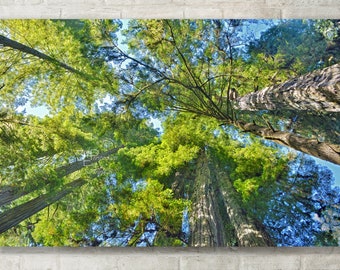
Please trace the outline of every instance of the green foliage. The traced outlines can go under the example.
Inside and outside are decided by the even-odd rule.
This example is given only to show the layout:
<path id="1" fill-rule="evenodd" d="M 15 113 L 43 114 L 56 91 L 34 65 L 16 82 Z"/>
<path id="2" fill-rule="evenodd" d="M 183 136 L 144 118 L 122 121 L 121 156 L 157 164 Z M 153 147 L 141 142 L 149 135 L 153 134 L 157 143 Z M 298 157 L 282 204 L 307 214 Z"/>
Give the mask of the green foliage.
<path id="1" fill-rule="evenodd" d="M 234 181 L 234 185 L 237 191 L 241 194 L 244 201 L 249 200 L 252 196 L 256 195 L 259 188 L 265 188 L 273 184 L 285 175 L 288 160 L 274 149 L 266 146 L 259 142 L 253 142 L 253 143 L 242 148 L 236 148 L 232 156 L 233 161 L 235 165 L 234 166 L 231 173 L 231 177 Z"/>
<path id="2" fill-rule="evenodd" d="M 232 87 L 234 73 L 240 75 L 236 70 L 236 66 L 241 69 L 242 65 L 233 64 L 231 52 L 236 55 L 237 51 L 235 46 L 237 34 L 242 30 L 228 21 L 221 23 L 208 20 L 201 21 L 187 20 L 176 20 L 172 21 L 162 20 L 153 20 L 149 21 L 131 21 L 129 27 L 125 32 L 127 38 L 130 51 L 140 59 L 145 69 L 136 68 L 124 71 L 124 76 L 128 73 L 136 74 L 138 78 L 131 83 L 139 89 L 148 89 L 143 92 L 134 92 L 142 97 L 138 99 L 147 108 L 162 110 L 169 108 L 186 111 L 219 118 L 223 118 L 221 98 L 226 96 L 228 87 Z M 228 35 L 233 44 L 227 44 L 218 36 Z M 131 93 L 131 88 L 126 88 L 127 92 Z M 232 29 L 231 33 L 227 33 L 227 29 Z M 234 47 L 228 49 L 229 45 Z"/>
<path id="3" fill-rule="evenodd" d="M 327 44 L 318 31 L 315 31 L 314 25 L 315 21 L 308 20 L 304 21 L 300 20 L 287 20 L 272 27 L 265 32 L 258 41 L 253 43 L 250 47 L 250 52 L 263 53 L 269 57 L 276 58 L 279 56 L 280 60 L 280 73 L 283 72 L 292 75 L 299 75 L 330 64 L 327 60 L 329 57 L 326 52 Z M 324 64 L 320 64 L 321 60 Z"/>
<path id="4" fill-rule="evenodd" d="M 243 95 L 286 80 L 294 76 L 319 67 L 320 58 L 326 66 L 333 61 L 325 51 L 329 44 L 337 42 L 336 24 L 332 21 L 316 24 L 310 21 L 286 21 L 269 28 L 247 48 L 241 44 L 249 44 L 249 37 L 244 37 L 246 21 L 228 20 L 149 20 L 145 21 L 131 20 L 127 29 L 123 32 L 128 48 L 128 55 L 116 47 L 117 33 L 121 27 L 121 22 L 106 20 L 57 21 L 43 20 L 0 20 L 0 33 L 39 51 L 79 71 L 74 73 L 64 69 L 59 64 L 46 61 L 32 55 L 4 47 L 0 49 L 0 86 L 1 90 L 0 141 L 0 185 L 19 186 L 31 193 L 8 206 L 17 205 L 45 192 L 53 191 L 81 175 L 89 182 L 86 188 L 79 189 L 33 217 L 38 222 L 29 228 L 25 222 L 0 237 L 0 244 L 9 245 L 37 243 L 46 246 L 76 246 L 84 244 L 92 225 L 106 216 L 110 218 L 112 228 L 128 235 L 129 245 L 135 245 L 146 231 L 148 224 L 154 224 L 157 228 L 153 245 L 183 245 L 181 238 L 183 211 L 190 208 L 190 201 L 185 196 L 192 197 L 191 179 L 195 179 L 196 160 L 200 151 L 205 151 L 226 168 L 247 209 L 264 209 L 278 182 L 285 180 L 288 158 L 275 149 L 251 138 L 241 141 L 241 135 L 232 129 L 222 128 L 220 124 L 233 123 L 234 118 L 227 95 L 229 89 L 236 88 L 239 94 Z M 84 152 L 100 153 L 119 145 L 125 145 L 116 154 L 63 178 L 56 176 L 55 168 L 83 158 Z M 15 110 L 28 100 L 34 105 L 48 106 L 50 114 L 41 118 L 19 114 Z M 149 126 L 148 118 L 152 115 L 162 118 L 164 131 L 160 134 Z M 112 103 L 100 111 L 95 102 L 107 95 L 112 97 Z M 233 225 L 223 224 L 231 238 L 230 243 L 236 244 Z M 322 234 L 320 243 L 334 241 Z M 168 187 L 178 184 L 180 192 L 175 192 Z M 238 113 L 237 117 L 252 121 L 255 114 L 247 118 Z M 312 183 L 306 181 L 304 189 L 307 194 Z M 326 42 L 319 32 L 328 37 Z"/>
<path id="5" fill-rule="evenodd" d="M 196 118 L 190 114 L 179 114 L 167 119 L 164 124 L 164 133 L 161 137 L 159 142 L 153 142 L 147 145 L 121 151 L 121 154 L 125 153 L 124 164 L 127 158 L 144 172 L 141 174 L 145 177 L 154 177 L 161 178 L 165 176 L 169 176 L 175 169 L 185 165 L 196 157 L 199 151 L 206 145 L 214 141 L 214 131 L 217 125 L 216 121 L 209 119 Z"/>
<path id="6" fill-rule="evenodd" d="M 91 132 L 87 131 L 80 124 L 82 116 L 81 113 L 70 116 L 66 110 L 55 116 L 48 116 L 43 119 L 31 116 L 25 119 L 19 115 L 7 116 L 6 121 L 11 125 L 12 139 L 11 143 L 4 141 L 0 141 L 1 165 L 0 177 L 2 184 L 19 184 L 26 190 L 30 190 L 30 187 L 37 186 L 43 186 L 47 183 L 61 183 L 62 179 L 57 179 L 54 172 L 55 168 L 68 161 L 68 158 L 76 156 L 82 151 L 86 149 L 92 149 L 97 147 Z"/>
<path id="7" fill-rule="evenodd" d="M 262 53 L 258 53 L 248 60 L 247 63 L 243 63 L 244 67 L 244 71 L 242 79 L 237 81 L 237 90 L 241 96 L 252 92 L 260 90 L 268 86 L 284 82 L 290 77 L 292 77 L 296 74 L 293 69 L 284 69 L 285 61 L 283 55 L 278 53 L 274 57 L 267 54 L 260 52 Z"/>
<path id="8" fill-rule="evenodd" d="M 82 243 L 84 236 L 84 232 L 88 230 L 93 222 L 97 221 L 100 215 L 99 210 L 102 205 L 106 203 L 105 196 L 107 191 L 105 186 L 101 177 L 97 177 L 89 180 L 85 187 L 75 190 L 57 203 L 40 212 L 36 216 L 41 220 L 34 227 L 34 231 L 32 232 L 32 236 L 37 244 L 45 246 L 78 246 Z M 88 171 L 87 175 L 91 173 Z"/>
<path id="9" fill-rule="evenodd" d="M 332 246 L 339 246 L 338 243 L 338 239 L 331 233 L 333 232 L 326 231 L 322 231 L 324 232 L 320 232 L 317 236 L 317 238 L 315 242 L 315 246 L 319 247 Z"/>
<path id="10" fill-rule="evenodd" d="M 181 231 L 183 210 L 189 207 L 189 202 L 183 199 L 175 199 L 171 189 L 165 189 L 164 186 L 155 180 L 148 179 L 146 182 L 141 182 L 137 184 L 136 188 L 131 187 L 126 189 L 124 193 L 119 197 L 121 198 L 108 209 L 113 212 L 115 217 L 119 218 L 121 226 L 123 230 L 130 226 L 130 224 L 135 224 L 136 226 L 135 230 L 141 233 L 145 230 L 148 223 L 155 223 L 161 227 L 161 231 L 166 231 L 172 233 L 177 233 Z"/>
<path id="11" fill-rule="evenodd" d="M 102 65 L 105 63 L 103 59 L 99 59 L 96 56 L 98 49 L 99 48 L 104 45 L 105 42 L 108 43 L 112 42 L 112 39 L 115 39 L 115 32 L 119 30 L 121 26 L 121 22 L 114 20 L 64 20 L 60 21 L 57 21 L 58 25 L 62 31 L 69 29 L 74 37 L 79 40 L 82 46 L 81 51 L 84 57 L 91 58 L 93 64 L 97 65 L 101 64 Z"/>
<path id="12" fill-rule="evenodd" d="M 315 24 L 315 29 L 323 35 L 327 41 L 332 41 L 337 38 L 339 37 L 339 28 L 338 21 L 334 20 L 317 20 Z"/>
<path id="13" fill-rule="evenodd" d="M 102 88 L 105 84 L 105 88 L 115 88 L 114 83 L 108 84 L 105 78 L 107 66 L 99 69 L 91 65 L 91 61 L 82 55 L 81 50 L 83 44 L 75 38 L 67 28 L 63 27 L 63 23 L 58 21 L 42 20 L 8 20 L 0 22 L 0 31 L 10 36 L 13 40 L 26 45 L 43 53 L 75 69 L 81 73 L 88 74 L 84 77 L 67 71 L 58 65 L 41 59 L 32 55 L 20 51 L 7 49 L 7 47 L 2 48 L 1 61 L 0 69 L 4 75 L 2 79 L 4 86 L 2 90 L 1 100 L 11 107 L 20 99 L 26 100 L 30 99 L 32 105 L 47 105 L 51 112 L 55 113 L 65 106 L 75 106 L 79 109 L 90 110 L 95 100 L 101 97 L 103 93 Z M 98 74 L 104 75 L 99 79 Z"/>
<path id="14" fill-rule="evenodd" d="M 157 233 L 156 238 L 154 242 L 154 246 L 159 247 L 168 247 L 166 246 L 175 247 L 183 247 L 183 241 L 177 238 L 171 237 L 165 232 L 160 231 L 162 232 Z"/>
<path id="15" fill-rule="evenodd" d="M 71 220 L 66 216 L 61 217 L 50 219 L 44 219 L 37 224 L 33 233 L 33 236 L 36 241 L 44 246 L 73 246 L 74 242 L 73 241 L 78 239 L 77 233 L 83 231 L 85 228 L 76 223 L 74 220 Z"/>

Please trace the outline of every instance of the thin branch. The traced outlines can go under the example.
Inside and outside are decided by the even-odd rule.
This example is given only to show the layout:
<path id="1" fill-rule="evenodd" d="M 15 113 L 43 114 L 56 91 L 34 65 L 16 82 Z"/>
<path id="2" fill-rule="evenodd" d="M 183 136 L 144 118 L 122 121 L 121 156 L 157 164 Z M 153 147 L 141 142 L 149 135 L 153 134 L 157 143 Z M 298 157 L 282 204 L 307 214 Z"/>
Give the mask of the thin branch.
<path id="1" fill-rule="evenodd" d="M 186 59 L 180 49 L 178 48 L 175 36 L 171 25 L 168 20 L 165 20 L 165 21 L 168 26 L 170 30 L 171 38 L 172 36 L 174 46 L 183 62 L 190 76 L 194 82 L 195 86 L 198 87 L 199 87 L 199 82 L 198 84 L 196 76 L 193 73 Z"/>
<path id="2" fill-rule="evenodd" d="M 3 46 L 7 46 L 20 51 L 28 54 L 33 55 L 41 59 L 45 60 L 63 68 L 71 72 L 79 75 L 88 79 L 89 78 L 93 77 L 80 71 L 50 56 L 40 52 L 39 51 L 20 43 L 6 37 L 2 35 L 0 35 L 0 42 Z"/>

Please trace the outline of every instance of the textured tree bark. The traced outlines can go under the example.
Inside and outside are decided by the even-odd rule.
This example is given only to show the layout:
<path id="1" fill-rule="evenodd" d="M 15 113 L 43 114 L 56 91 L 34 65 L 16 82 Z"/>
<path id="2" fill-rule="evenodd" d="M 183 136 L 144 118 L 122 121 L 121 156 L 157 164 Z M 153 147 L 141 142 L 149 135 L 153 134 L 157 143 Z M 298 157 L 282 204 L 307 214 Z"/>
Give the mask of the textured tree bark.
<path id="1" fill-rule="evenodd" d="M 226 242 L 224 230 L 224 225 L 220 211 L 218 202 L 220 194 L 216 192 L 215 185 L 216 184 L 212 176 L 208 165 L 208 161 L 206 155 L 202 153 L 197 162 L 196 174 L 194 192 L 192 199 L 193 203 L 190 218 L 190 234 L 189 245 L 196 247 L 213 247 L 226 246 Z"/>
<path id="2" fill-rule="evenodd" d="M 309 154 L 318 158 L 332 162 L 340 165 L 340 146 L 336 144 L 332 144 L 324 142 L 320 142 L 316 139 L 309 139 L 292 133 L 272 130 L 271 128 L 259 126 L 254 123 L 247 123 L 240 121 L 236 121 L 235 125 L 245 132 L 250 132 L 263 138 L 268 139 L 302 152 Z"/>
<path id="3" fill-rule="evenodd" d="M 77 179 L 77 180 L 65 185 L 62 190 L 42 195 L 38 197 L 23 204 L 8 210 L 0 214 L 0 233 L 2 233 L 13 227 L 17 225 L 24 220 L 64 197 L 73 191 L 77 188 L 79 188 L 87 182 L 81 179 Z"/>
<path id="4" fill-rule="evenodd" d="M 296 110 L 305 111 L 328 112 L 340 112 L 340 63 L 321 70 L 318 70 L 287 81 L 281 84 L 265 88 L 257 92 L 254 92 L 238 98 L 235 100 L 234 105 L 235 109 L 240 110 L 252 111 L 267 110 Z"/>
<path id="5" fill-rule="evenodd" d="M 226 173 L 220 169 L 213 161 L 209 160 L 206 153 L 202 151 L 197 161 L 195 192 L 192 198 L 193 202 L 192 211 L 190 218 L 190 238 L 189 242 L 191 246 L 211 246 L 227 246 L 231 242 L 227 235 L 226 228 L 229 222 L 235 229 L 238 245 L 246 247 L 255 246 L 274 246 L 274 244 L 269 236 L 263 228 L 258 226 L 254 220 L 250 218 L 247 214 L 241 207 L 241 202 L 238 195 Z M 226 215 L 221 214 L 225 211 Z"/>
<path id="6" fill-rule="evenodd" d="M 229 218 L 236 232 L 238 240 L 238 245 L 242 247 L 270 246 L 274 246 L 274 242 L 272 241 L 270 237 L 264 229 L 258 226 L 254 220 L 248 216 L 246 212 L 242 209 L 239 196 L 233 186 L 233 185 L 228 176 L 225 172 L 220 171 L 218 176 L 221 187 L 222 193 Z"/>
<path id="7" fill-rule="evenodd" d="M 16 186 L 5 186 L 1 187 L 0 192 L 0 206 L 5 205 L 31 192 L 40 188 L 42 181 L 46 185 L 50 183 L 50 180 L 46 179 L 41 179 L 41 181 L 37 181 L 37 185 L 30 185 L 30 188 L 26 190 L 22 188 L 23 182 L 18 182 Z M 102 159 L 107 157 L 115 153 L 120 149 L 125 146 L 120 147 L 114 148 L 107 151 L 94 156 L 92 156 L 84 160 L 79 161 L 56 168 L 56 174 L 58 178 L 64 177 L 85 167 L 95 163 Z"/>
<path id="8" fill-rule="evenodd" d="M 251 93 L 245 96 L 237 98 L 231 101 L 233 109 L 231 113 L 230 111 L 228 98 L 223 101 L 218 101 L 216 106 L 209 108 L 203 104 L 191 106 L 184 104 L 176 110 L 186 111 L 200 115 L 204 115 L 215 118 L 223 123 L 236 126 L 243 131 L 252 133 L 263 138 L 279 143 L 294 149 L 336 164 L 340 164 L 339 134 L 338 130 L 339 122 L 337 118 L 340 114 L 340 63 L 321 70 L 315 71 L 288 81 L 282 84 L 264 89 L 260 91 Z M 303 136 L 288 132 L 279 131 L 252 123 L 245 123 L 249 120 L 242 121 L 234 120 L 238 117 L 242 120 L 251 118 L 249 115 L 254 111 L 264 111 L 269 111 L 268 115 L 276 115 L 279 111 L 283 118 L 287 114 L 293 117 L 298 116 L 302 118 L 307 114 L 311 122 L 310 126 L 306 128 L 300 126 L 299 134 L 303 134 Z M 311 132 L 309 132 L 313 123 L 313 115 L 321 114 L 326 118 L 333 119 L 323 126 L 320 125 L 315 128 L 320 136 L 318 139 L 310 139 Z M 202 95 L 205 94 L 203 89 L 199 89 Z M 213 104 L 214 97 L 209 104 Z M 328 129 L 331 127 L 330 122 L 334 128 Z"/>

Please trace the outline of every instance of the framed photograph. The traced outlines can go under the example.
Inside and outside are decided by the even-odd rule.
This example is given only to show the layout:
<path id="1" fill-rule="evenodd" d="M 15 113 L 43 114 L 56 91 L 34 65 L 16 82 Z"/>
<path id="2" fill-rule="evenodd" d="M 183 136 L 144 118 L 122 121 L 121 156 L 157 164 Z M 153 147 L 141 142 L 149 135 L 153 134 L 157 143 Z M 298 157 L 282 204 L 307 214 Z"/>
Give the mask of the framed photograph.
<path id="1" fill-rule="evenodd" d="M 340 19 L 272 19 L 226 18 L 218 12 L 216 18 L 129 18 L 123 11 L 119 19 L 105 15 L 105 19 L 77 18 L 63 19 L 3 18 L 0 22 L 0 247 L 176 247 L 182 250 L 193 248 L 294 247 L 337 247 L 340 242 Z"/>

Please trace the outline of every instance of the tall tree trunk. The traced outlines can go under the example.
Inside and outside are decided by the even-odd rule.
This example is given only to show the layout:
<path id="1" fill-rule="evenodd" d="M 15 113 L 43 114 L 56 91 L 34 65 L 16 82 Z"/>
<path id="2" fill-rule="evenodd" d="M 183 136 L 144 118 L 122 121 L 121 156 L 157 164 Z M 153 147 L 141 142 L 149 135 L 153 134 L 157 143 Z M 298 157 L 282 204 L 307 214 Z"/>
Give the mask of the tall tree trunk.
<path id="1" fill-rule="evenodd" d="M 80 71 L 52 57 L 38 51 L 21 43 L 17 42 L 2 35 L 0 35 L 0 45 L 1 43 L 4 47 L 6 46 L 16 50 L 18 50 L 24 53 L 29 54 L 34 56 L 52 63 L 67 70 L 71 72 L 79 75 L 87 79 L 91 78 L 91 76 Z"/>
<path id="2" fill-rule="evenodd" d="M 190 238 L 189 243 L 193 246 L 226 246 L 233 242 L 233 239 L 227 239 L 234 236 L 227 232 L 228 223 L 230 222 L 236 234 L 237 245 L 242 246 L 273 246 L 274 244 L 264 228 L 258 225 L 255 220 L 251 219 L 242 208 L 240 199 L 229 178 L 225 172 L 219 168 L 215 161 L 209 160 L 206 153 L 202 151 L 197 161 L 196 180 L 194 192 L 192 198 L 193 202 L 192 211 L 190 218 Z"/>
<path id="3" fill-rule="evenodd" d="M 46 207 L 56 202 L 64 197 L 69 194 L 76 189 L 84 185 L 86 181 L 82 179 L 77 179 L 72 182 L 67 184 L 59 191 L 46 194 L 40 196 L 36 198 L 18 206 L 8 210 L 0 214 L 0 233 L 2 233 L 13 227 L 17 225 L 24 220 L 33 215 L 37 213 Z"/>
<path id="4" fill-rule="evenodd" d="M 9 186 L 11 185 L 1 187 L 0 192 L 0 206 L 5 205 L 31 192 L 40 188 L 42 183 L 45 185 L 50 183 L 50 180 L 46 179 L 47 180 L 37 181 L 35 185 L 30 185 L 30 188 L 26 190 L 22 187 L 23 181 L 16 183 L 16 186 Z M 56 168 L 56 174 L 58 178 L 64 177 L 85 167 L 97 162 L 102 159 L 107 157 L 115 153 L 120 149 L 125 146 L 114 148 L 107 151 L 91 157 L 87 159 L 79 161 Z"/>
<path id="5" fill-rule="evenodd" d="M 269 246 L 274 246 L 274 243 L 271 239 L 267 232 L 265 231 L 263 226 L 259 226 L 256 221 L 247 215 L 246 211 L 242 207 L 241 201 L 228 175 L 224 172 L 220 171 L 217 176 L 219 180 L 220 186 L 229 218 L 236 232 L 239 246 L 244 247 Z"/>
<path id="6" fill-rule="evenodd" d="M 340 165 L 339 119 L 340 113 L 340 63 L 321 70 L 317 70 L 299 77 L 289 80 L 281 84 L 266 88 L 259 91 L 248 94 L 233 101 L 233 106 L 239 114 L 239 119 L 232 123 L 243 131 L 252 133 L 263 138 L 273 141 L 321 159 Z M 268 117 L 274 116 L 274 118 L 278 116 L 287 122 L 293 123 L 292 119 L 294 118 L 301 122 L 299 126 L 296 124 L 293 128 L 286 131 L 280 131 L 273 128 L 273 126 L 266 121 L 267 127 L 262 126 L 257 123 L 262 121 L 250 122 L 248 118 L 257 119 L 253 111 L 259 111 L 264 110 L 268 113 Z"/>
<path id="7" fill-rule="evenodd" d="M 203 152 L 198 159 L 197 164 L 195 182 L 193 191 L 193 195 L 191 199 L 193 201 L 192 210 L 190 216 L 190 233 L 189 246 L 202 247 L 206 246 L 210 247 L 221 246 L 226 246 L 226 237 L 224 227 L 224 222 L 221 215 L 220 208 L 220 193 L 216 192 L 215 183 L 208 166 L 208 160 Z"/>
<path id="8" fill-rule="evenodd" d="M 304 111 L 327 112 L 340 112 L 340 63 L 321 70 L 318 70 L 287 81 L 279 85 L 268 87 L 256 92 L 251 93 L 236 99 L 234 103 L 235 108 L 239 110 L 255 111 L 264 110 L 293 110 Z"/>

